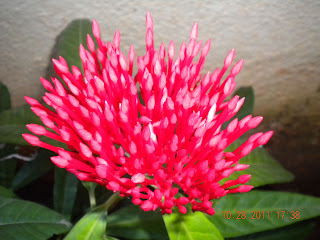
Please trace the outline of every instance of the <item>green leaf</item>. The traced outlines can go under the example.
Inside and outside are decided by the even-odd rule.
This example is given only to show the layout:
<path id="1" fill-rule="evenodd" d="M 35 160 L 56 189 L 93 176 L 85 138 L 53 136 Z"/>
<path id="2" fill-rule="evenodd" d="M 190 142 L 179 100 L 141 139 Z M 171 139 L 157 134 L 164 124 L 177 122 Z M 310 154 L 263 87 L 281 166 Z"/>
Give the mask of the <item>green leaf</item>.
<path id="1" fill-rule="evenodd" d="M 41 122 L 40 118 L 33 113 L 29 105 L 23 105 L 23 106 L 13 109 L 7 110 L 1 113 L 0 116 L 0 125 L 2 126 L 7 124 L 8 125 L 9 124 L 13 126 L 22 126 L 28 123 L 32 123 L 41 124 Z"/>
<path id="2" fill-rule="evenodd" d="M 70 68 L 73 65 L 79 67 L 83 71 L 82 63 L 79 56 L 79 48 L 80 44 L 86 45 L 87 34 L 90 34 L 93 38 L 92 31 L 92 22 L 87 19 L 78 19 L 80 20 L 75 20 L 71 22 L 61 34 L 60 36 L 60 40 L 58 44 L 58 51 L 59 55 L 63 57 L 67 62 Z"/>
<path id="3" fill-rule="evenodd" d="M 273 158 L 267 151 L 267 150 L 262 147 L 257 147 L 259 148 L 254 149 L 250 154 L 240 159 L 239 164 L 247 164 L 251 166 L 245 170 L 241 171 L 237 171 L 232 174 L 229 178 L 224 179 L 219 183 L 223 183 L 229 180 L 233 180 L 237 179 L 240 175 L 247 174 L 251 174 L 251 179 L 246 184 L 252 185 L 255 187 L 261 186 L 269 184 L 282 183 L 290 182 L 294 179 L 294 175 L 282 167 L 280 163 Z M 229 146 L 226 151 L 232 151 L 242 144 L 242 142 L 238 140 Z"/>
<path id="4" fill-rule="evenodd" d="M 51 156 L 53 156 L 53 153 L 49 151 L 44 149 L 40 149 L 36 158 L 36 159 L 33 160 L 24 164 L 15 177 L 12 183 L 11 188 L 15 191 L 27 185 L 45 174 L 53 168 L 53 164 L 50 159 Z"/>
<path id="5" fill-rule="evenodd" d="M 35 203 L 11 198 L 0 197 L 0 239 L 21 240 L 41 240 L 47 239 L 54 234 L 58 234 L 66 232 L 70 229 L 71 225 L 63 216 L 45 207 Z"/>
<path id="6" fill-rule="evenodd" d="M 213 206 L 216 210 L 216 214 L 212 216 L 208 216 L 208 219 L 213 222 L 220 231 L 224 237 L 234 237 L 246 235 L 262 231 L 274 229 L 293 224 L 300 221 L 320 216 L 320 198 L 293 193 L 256 191 L 251 191 L 247 193 L 231 194 L 226 196 L 218 200 L 214 201 Z M 252 219 L 252 217 L 257 218 L 257 211 L 260 211 L 261 219 Z M 245 214 L 243 219 L 237 219 L 238 215 L 241 218 L 243 210 Z M 227 211 L 230 211 L 231 217 L 227 220 Z M 300 217 L 295 218 L 295 213 L 298 213 Z M 281 211 L 285 211 L 283 218 L 283 220 Z M 262 216 L 262 212 L 264 212 L 264 219 Z M 279 211 L 279 218 L 277 211 Z"/>
<path id="7" fill-rule="evenodd" d="M 15 146 L 13 145 L 2 144 L 2 146 L 0 146 L 0 182 L 3 186 L 8 187 L 10 187 L 15 174 L 16 168 L 17 159 L 15 157 L 11 157 L 9 156 L 16 153 Z"/>
<path id="8" fill-rule="evenodd" d="M 9 91 L 7 87 L 1 82 L 0 83 L 0 112 L 2 112 L 3 111 L 11 108 L 11 100 Z"/>
<path id="9" fill-rule="evenodd" d="M 16 167 L 16 163 L 17 161 L 14 157 L 13 159 L 9 159 L 0 161 L 0 183 L 6 187 L 10 187 L 11 183 L 11 182 L 14 177 Z"/>
<path id="10" fill-rule="evenodd" d="M 29 131 L 26 126 L 27 124 L 32 123 L 42 125 L 40 118 L 32 112 L 29 105 L 25 105 L 18 108 L 7 110 L 1 113 L 0 114 L 0 143 L 9 143 L 23 145 L 31 145 L 23 139 L 22 134 L 24 133 L 28 133 Z M 43 136 L 39 136 L 40 140 L 52 145 L 59 147 L 66 148 L 65 144 Z"/>
<path id="11" fill-rule="evenodd" d="M 16 198 L 16 196 L 13 192 L 6 188 L 0 185 L 0 197 L 12 198 Z"/>
<path id="12" fill-rule="evenodd" d="M 164 240 L 169 239 L 167 233 L 166 228 L 161 215 L 160 212 L 147 212 L 143 211 L 140 207 L 134 205 L 130 205 L 132 206 L 125 207 L 109 215 L 108 222 L 107 235 L 121 238 L 142 240 L 146 239 L 159 240 Z"/>
<path id="13" fill-rule="evenodd" d="M 78 185 L 79 181 L 77 177 L 63 169 L 56 167 L 55 170 L 54 194 L 54 209 L 60 213 L 61 213 L 68 217 L 71 217 L 72 212 L 74 205 L 77 193 Z"/>
<path id="14" fill-rule="evenodd" d="M 99 240 L 99 239 L 103 240 L 107 224 L 107 211 L 99 212 L 98 212 L 92 211 L 94 212 L 90 212 L 80 219 L 77 223 L 71 230 L 69 234 L 63 239 L 66 240 L 75 240 L 73 239 L 82 240 L 92 240 L 90 239 Z"/>
<path id="15" fill-rule="evenodd" d="M 313 231 L 315 226 L 315 224 L 311 222 L 312 223 L 308 222 L 309 223 L 301 223 L 295 224 L 285 227 L 280 228 L 275 230 L 266 231 L 253 234 L 240 237 L 233 238 L 227 239 L 230 240 L 281 240 L 285 239 L 296 240 L 306 239 Z"/>
<path id="16" fill-rule="evenodd" d="M 201 240 L 205 239 L 216 240 L 222 240 L 223 238 L 221 234 L 214 224 L 208 220 L 204 214 L 200 212 L 182 214 L 178 212 L 173 213 L 168 215 L 163 216 L 169 236 L 171 240 Z"/>
<path id="17" fill-rule="evenodd" d="M 118 238 L 110 237 L 111 236 L 106 236 L 106 240 L 120 240 Z"/>
<path id="18" fill-rule="evenodd" d="M 0 113 L 0 142 L 5 143 L 10 143 L 24 145 L 28 145 L 28 143 L 22 138 L 21 134 L 28 132 L 28 131 L 25 125 L 31 123 L 41 124 L 41 119 L 31 111 L 30 106 L 25 105 L 18 108 L 7 110 Z"/>

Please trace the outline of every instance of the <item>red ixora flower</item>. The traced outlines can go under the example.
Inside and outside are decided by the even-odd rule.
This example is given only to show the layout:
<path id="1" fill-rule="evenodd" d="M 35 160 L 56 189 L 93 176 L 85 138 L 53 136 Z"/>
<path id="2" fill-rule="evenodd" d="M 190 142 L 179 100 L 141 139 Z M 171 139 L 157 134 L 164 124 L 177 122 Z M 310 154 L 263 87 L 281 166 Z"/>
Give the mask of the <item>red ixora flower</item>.
<path id="1" fill-rule="evenodd" d="M 92 29 L 98 45 L 97 51 L 91 36 L 87 35 L 88 51 L 80 44 L 80 56 L 83 65 L 84 76 L 76 66 L 71 67 L 72 73 L 63 57 L 53 61 L 55 70 L 69 88 L 67 90 L 58 79 L 52 78 L 53 85 L 41 77 L 42 85 L 48 90 L 43 99 L 55 112 L 42 105 L 36 100 L 29 97 L 25 97 L 34 113 L 40 117 L 44 125 L 53 131 L 48 131 L 45 127 L 34 124 L 27 125 L 28 129 L 36 135 L 42 135 L 64 143 L 68 146 L 68 150 L 43 142 L 33 135 L 23 134 L 24 139 L 32 145 L 48 149 L 59 155 L 50 158 L 54 164 L 76 175 L 80 180 L 95 182 L 123 196 L 132 196 L 132 202 L 146 211 L 155 210 L 159 207 L 163 213 L 170 213 L 175 205 L 182 214 L 187 212 L 185 205 L 191 203 L 193 211 L 201 211 L 211 215 L 215 213 L 211 200 L 224 196 L 228 193 L 247 192 L 254 187 L 247 185 L 233 186 L 246 183 L 250 179 L 250 175 L 242 175 L 236 180 L 227 181 L 223 185 L 218 182 L 228 177 L 235 171 L 243 170 L 250 166 L 238 163 L 241 158 L 257 147 L 266 143 L 274 132 L 257 133 L 232 152 L 225 152 L 225 148 L 250 129 L 254 128 L 262 121 L 262 117 L 247 116 L 240 121 L 236 118 L 222 131 L 221 126 L 238 112 L 244 101 L 237 96 L 228 101 L 224 100 L 236 88 L 235 77 L 240 71 L 243 64 L 243 59 L 233 66 L 229 74 L 221 84 L 221 79 L 233 61 L 235 51 L 231 50 L 225 59 L 223 67 L 203 76 L 200 74 L 210 47 L 211 41 L 207 41 L 201 50 L 202 42 L 197 40 L 198 26 L 196 22 L 192 28 L 189 43 L 181 45 L 178 58 L 174 61 L 175 47 L 172 40 L 168 46 L 167 60 L 164 44 L 161 44 L 159 51 L 155 50 L 153 38 L 153 23 L 150 13 L 146 15 L 146 55 L 137 58 L 138 72 L 134 78 L 132 74 L 135 55 L 133 46 L 130 47 L 128 59 L 119 49 L 121 35 L 116 31 L 113 41 L 105 43 L 101 40 L 99 26 L 94 19 Z M 140 86 L 143 103 L 139 100 L 137 85 Z M 192 61 L 201 49 L 199 62 Z"/>

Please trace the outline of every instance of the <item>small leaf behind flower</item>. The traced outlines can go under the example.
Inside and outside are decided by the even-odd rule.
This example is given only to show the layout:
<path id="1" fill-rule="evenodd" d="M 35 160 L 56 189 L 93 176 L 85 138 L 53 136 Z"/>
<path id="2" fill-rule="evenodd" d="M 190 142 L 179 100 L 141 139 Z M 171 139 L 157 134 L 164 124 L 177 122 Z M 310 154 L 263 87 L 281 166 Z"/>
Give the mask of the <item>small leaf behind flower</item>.
<path id="1" fill-rule="evenodd" d="M 0 113 L 0 143 L 10 143 L 24 145 L 30 145 L 22 138 L 21 134 L 28 132 L 28 129 L 26 128 L 26 124 L 31 123 L 41 124 L 40 118 L 33 113 L 28 105 L 26 105 L 13 109 L 7 110 Z"/>
<path id="2" fill-rule="evenodd" d="M 223 183 L 229 180 L 233 180 L 237 179 L 240 175 L 247 174 L 251 174 L 251 179 L 246 184 L 252 185 L 255 187 L 257 187 L 269 184 L 282 183 L 290 182 L 294 180 L 294 175 L 290 172 L 282 167 L 282 165 L 277 161 L 268 153 L 266 149 L 262 147 L 257 147 L 259 148 L 254 149 L 250 154 L 240 159 L 239 162 L 241 164 L 247 164 L 251 166 L 245 170 L 241 171 L 237 171 L 232 174 L 229 178 L 224 179 L 219 183 Z M 227 148 L 226 152 L 234 150 L 242 144 L 241 140 L 237 140 Z"/>
<path id="3" fill-rule="evenodd" d="M 31 145 L 23 139 L 22 134 L 24 133 L 28 133 L 29 131 L 25 125 L 30 123 L 42 125 L 40 118 L 32 112 L 29 105 L 24 105 L 17 108 L 4 111 L 0 113 L 0 143 L 9 143 L 21 145 Z M 40 140 L 45 140 L 46 143 L 64 148 L 67 146 L 65 144 L 43 136 L 39 136 Z"/>
<path id="4" fill-rule="evenodd" d="M 79 48 L 80 44 L 86 45 L 87 40 L 87 34 L 90 34 L 92 37 L 92 22 L 87 19 L 79 19 L 71 22 L 64 30 L 60 35 L 60 39 L 58 45 L 58 54 L 64 58 L 69 65 L 70 69 L 72 65 L 76 66 L 83 71 L 82 63 L 80 59 L 79 52 Z"/>
<path id="5" fill-rule="evenodd" d="M 7 110 L 11 108 L 11 100 L 9 91 L 7 87 L 1 82 L 0 83 L 0 112 L 5 111 L 3 110 Z"/>

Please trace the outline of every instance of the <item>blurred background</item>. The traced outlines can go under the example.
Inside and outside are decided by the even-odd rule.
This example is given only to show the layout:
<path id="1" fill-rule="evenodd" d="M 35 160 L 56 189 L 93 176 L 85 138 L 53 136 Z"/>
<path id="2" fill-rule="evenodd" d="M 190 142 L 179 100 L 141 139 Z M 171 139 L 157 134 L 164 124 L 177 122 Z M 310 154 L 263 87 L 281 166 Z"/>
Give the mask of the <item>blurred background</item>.
<path id="1" fill-rule="evenodd" d="M 100 26 L 103 40 L 112 41 L 116 28 L 121 32 L 121 48 L 124 53 L 128 53 L 129 46 L 134 44 L 136 56 L 145 54 L 145 13 L 150 10 L 154 23 L 155 45 L 157 49 L 163 41 L 166 47 L 173 38 L 177 49 L 183 41 L 188 41 L 191 28 L 195 21 L 199 24 L 199 37 L 204 43 L 207 39 L 212 38 L 212 46 L 203 71 L 212 71 L 217 67 L 222 67 L 225 56 L 232 48 L 236 49 L 235 62 L 243 58 L 245 62 L 243 69 L 237 78 L 238 86 L 253 86 L 256 100 L 254 111 L 255 115 L 262 115 L 265 119 L 260 129 L 273 129 L 275 133 L 268 146 L 269 152 L 287 168 L 296 175 L 296 180 L 290 184 L 271 187 L 297 192 L 320 196 L 319 188 L 320 152 L 320 70 L 318 66 L 320 59 L 320 1 L 313 0 L 299 1 L 239 1 L 198 1 L 194 0 L 180 1 L 148 1 L 144 0 L 122 1 L 84 0 L 80 1 L 64 0 L 49 1 L 37 0 L 30 1 L 13 0 L 0 2 L 0 50 L 1 54 L 0 69 L 0 80 L 9 88 L 14 108 L 24 104 L 24 95 L 39 99 L 43 96 L 44 90 L 39 80 L 40 76 L 48 76 L 48 71 L 59 35 L 72 20 L 81 18 L 96 19 Z"/>

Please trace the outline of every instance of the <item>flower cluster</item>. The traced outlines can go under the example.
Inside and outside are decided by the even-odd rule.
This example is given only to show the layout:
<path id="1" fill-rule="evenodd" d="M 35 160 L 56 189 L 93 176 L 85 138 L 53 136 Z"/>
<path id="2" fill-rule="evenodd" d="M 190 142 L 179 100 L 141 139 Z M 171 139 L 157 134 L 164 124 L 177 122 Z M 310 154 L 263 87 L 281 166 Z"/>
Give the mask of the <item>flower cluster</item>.
<path id="1" fill-rule="evenodd" d="M 250 129 L 254 128 L 262 121 L 262 117 L 247 116 L 240 121 L 236 118 L 222 131 L 222 124 L 234 117 L 244 102 L 244 98 L 240 99 L 237 95 L 226 102 L 226 98 L 236 88 L 235 77 L 240 71 L 243 64 L 243 59 L 235 64 L 224 81 L 220 81 L 235 57 L 232 49 L 225 59 L 222 69 L 217 69 L 202 76 L 201 72 L 212 41 L 207 40 L 201 51 L 202 41 L 197 41 L 198 27 L 197 23 L 192 27 L 189 44 L 183 43 L 177 57 L 174 61 L 175 47 L 172 40 L 169 45 L 166 59 L 166 51 L 163 43 L 158 51 L 154 48 L 153 33 L 153 23 L 151 15 L 147 12 L 146 21 L 146 55 L 137 57 L 138 71 L 134 78 L 132 74 L 135 55 L 133 46 L 130 47 L 128 59 L 120 50 L 120 33 L 116 31 L 113 41 L 105 43 L 101 40 L 99 25 L 93 20 L 93 34 L 98 45 L 97 47 L 89 34 L 87 38 L 88 51 L 81 44 L 80 51 L 84 74 L 73 65 L 70 72 L 66 61 L 61 57 L 57 60 L 53 59 L 55 71 L 63 80 L 67 88 L 56 78 L 52 78 L 53 85 L 41 77 L 41 82 L 47 91 L 43 99 L 46 104 L 52 107 L 54 112 L 30 97 L 25 97 L 33 112 L 40 117 L 45 127 L 34 124 L 27 124 L 28 129 L 36 135 L 43 135 L 66 144 L 68 148 L 64 149 L 44 142 L 34 135 L 23 134 L 24 139 L 32 145 L 48 149 L 56 153 L 51 159 L 54 164 L 76 175 L 80 180 L 95 182 L 123 196 L 132 196 L 132 202 L 146 211 L 161 209 L 163 213 L 170 213 L 175 205 L 182 214 L 187 212 L 185 205 L 191 203 L 193 211 L 201 211 L 211 215 L 215 213 L 211 200 L 224 196 L 228 193 L 247 192 L 254 186 L 242 185 L 250 179 L 250 175 L 241 175 L 237 180 L 230 180 L 222 184 L 218 182 L 228 177 L 234 172 L 246 169 L 249 165 L 239 164 L 239 160 L 255 148 L 266 143 L 272 135 L 272 131 L 255 134 L 233 152 L 225 152 L 225 148 Z M 200 51 L 200 59 L 195 63 L 194 58 Z"/>

